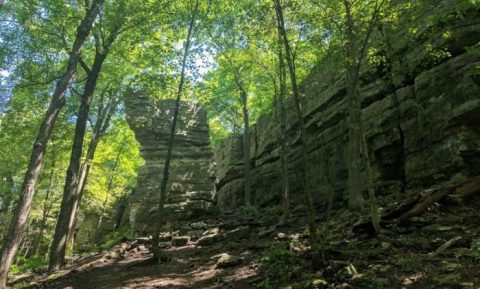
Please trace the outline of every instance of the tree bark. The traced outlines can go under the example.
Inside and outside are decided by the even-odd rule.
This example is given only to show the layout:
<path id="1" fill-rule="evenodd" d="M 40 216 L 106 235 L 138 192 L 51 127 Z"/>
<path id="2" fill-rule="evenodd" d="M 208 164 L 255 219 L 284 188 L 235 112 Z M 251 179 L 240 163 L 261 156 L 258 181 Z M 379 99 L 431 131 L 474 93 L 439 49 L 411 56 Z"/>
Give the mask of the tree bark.
<path id="1" fill-rule="evenodd" d="M 280 0 L 274 0 L 276 14 L 278 27 L 280 31 L 285 49 L 285 56 L 287 61 L 293 93 L 296 113 L 298 118 L 300 138 L 300 147 L 302 163 L 300 168 L 303 180 L 303 189 L 305 197 L 305 201 L 308 209 L 308 221 L 310 236 L 310 240 L 312 255 L 312 267 L 317 270 L 321 265 L 321 260 L 318 245 L 318 240 L 315 219 L 315 210 L 313 198 L 310 189 L 310 184 L 308 176 L 309 169 L 308 158 L 306 129 L 302 111 L 300 95 L 296 78 L 295 65 L 287 34 L 286 33 L 283 12 Z"/>
<path id="2" fill-rule="evenodd" d="M 100 35 L 95 35 L 96 50 L 94 62 L 90 70 L 80 58 L 80 63 L 88 75 L 86 83 L 84 88 L 77 120 L 69 167 L 67 171 L 67 174 L 61 206 L 50 251 L 49 266 L 49 271 L 58 270 L 65 262 L 65 256 L 69 235 L 73 231 L 74 219 L 79 201 L 79 190 L 77 189 L 81 178 L 81 160 L 83 149 L 83 144 L 91 102 L 95 91 L 97 82 L 104 62 L 109 53 L 111 46 L 116 39 L 124 22 L 123 14 L 125 7 L 125 1 L 121 0 L 116 13 L 115 21 L 106 39 Z"/>
<path id="3" fill-rule="evenodd" d="M 68 234 L 72 229 L 71 227 L 73 223 L 71 219 L 72 212 L 76 209 L 78 201 L 78 190 L 76 189 L 80 178 L 80 166 L 83 148 L 83 144 L 90 107 L 90 106 L 102 65 L 107 55 L 106 53 L 102 53 L 97 51 L 92 69 L 89 74 L 82 97 L 76 124 L 75 132 L 69 166 L 67 170 L 67 175 L 65 183 L 63 196 L 53 239 L 50 250 L 49 261 L 49 271 L 58 270 L 65 262 L 65 256 L 67 244 Z"/>
<path id="4" fill-rule="evenodd" d="M 41 242 L 45 228 L 48 217 L 53 204 L 50 200 L 51 189 L 52 189 L 55 172 L 55 162 L 56 164 L 55 155 L 53 157 L 50 174 L 47 188 L 45 196 L 43 202 L 43 206 L 42 217 L 40 221 L 39 227 L 39 231 L 34 240 L 32 245 L 33 249 L 32 254 L 38 254 L 40 247 Z"/>
<path id="5" fill-rule="evenodd" d="M 169 174 L 170 160 L 171 162 L 174 140 L 181 98 L 181 97 L 185 80 L 186 65 L 191 43 L 191 39 L 193 35 L 196 15 L 199 7 L 199 0 L 196 0 L 194 9 L 190 18 L 187 36 L 184 48 L 180 78 L 179 84 L 176 96 L 175 104 L 169 137 L 167 153 L 165 161 L 160 191 L 160 196 L 157 211 L 157 218 L 154 232 L 152 238 L 152 243 L 153 261 L 156 263 L 160 262 L 164 257 L 159 247 L 159 236 L 162 223 L 162 216 L 166 198 L 166 193 Z"/>
<path id="6" fill-rule="evenodd" d="M 282 221 L 285 226 L 288 222 L 288 220 L 290 213 L 290 186 L 288 176 L 288 159 L 287 155 L 286 132 L 286 113 L 285 109 L 286 87 L 286 71 L 283 53 L 282 44 L 282 34 L 279 28 L 278 31 L 278 50 L 279 72 L 279 96 L 276 110 L 279 117 L 277 117 L 280 122 L 280 134 L 281 150 L 280 154 L 281 162 L 282 191 L 283 205 L 283 212 Z"/>
<path id="7" fill-rule="evenodd" d="M 21 195 L 16 207 L 6 235 L 4 239 L 0 255 L 0 289 L 6 289 L 7 274 L 26 228 L 27 222 L 31 209 L 32 202 L 46 149 L 48 140 L 59 114 L 65 103 L 65 94 L 72 81 L 80 56 L 82 46 L 90 32 L 93 23 L 98 13 L 103 0 L 93 0 L 92 6 L 88 9 L 85 16 L 78 27 L 74 43 L 71 50 L 66 71 L 58 81 L 49 106 L 46 113 L 33 146 L 30 159 L 21 189 Z"/>
<path id="8" fill-rule="evenodd" d="M 115 231 L 119 229 L 122 223 L 123 217 L 125 212 L 128 205 L 128 191 L 124 191 L 124 194 L 119 198 L 118 203 L 117 211 L 116 213 L 114 226 L 113 230 Z"/>
<path id="9" fill-rule="evenodd" d="M 360 70 L 367 47 L 370 36 L 378 17 L 379 10 L 383 1 L 380 3 L 376 1 L 374 12 L 370 21 L 369 26 L 361 47 L 357 47 L 354 24 L 351 8 L 351 4 L 349 0 L 343 0 L 346 12 L 345 16 L 348 53 L 346 60 L 346 76 L 347 94 L 349 109 L 349 122 L 350 128 L 349 132 L 350 142 L 350 157 L 349 162 L 351 166 L 349 170 L 349 185 L 356 185 L 356 188 L 351 188 L 350 195 L 351 207 L 356 208 L 361 203 L 354 203 L 363 200 L 362 194 L 361 167 L 361 160 L 365 166 L 366 178 L 366 184 L 369 198 L 371 221 L 376 233 L 380 233 L 381 228 L 380 223 L 380 215 L 378 211 L 378 207 L 369 156 L 369 152 L 362 119 L 362 111 L 360 98 L 359 81 Z"/>
<path id="10" fill-rule="evenodd" d="M 103 105 L 104 97 L 103 93 L 100 101 L 100 105 L 95 124 L 93 128 L 92 136 L 89 143 L 85 160 L 81 166 L 79 175 L 80 175 L 78 183 L 76 188 L 78 197 L 77 203 L 74 209 L 71 213 L 70 218 L 71 223 L 69 226 L 70 228 L 67 239 L 67 244 L 74 246 L 74 233 L 83 195 L 87 182 L 93 159 L 94 159 L 96 149 L 101 138 L 104 135 L 110 124 L 111 119 L 116 110 L 118 103 L 115 98 L 115 94 L 110 91 L 110 98 L 106 106 Z"/>
<path id="11" fill-rule="evenodd" d="M 250 134 L 249 113 L 248 108 L 248 95 L 243 86 L 241 82 L 237 81 L 238 86 L 240 90 L 240 94 L 242 106 L 242 111 L 244 126 L 243 150 L 244 164 L 244 200 L 246 206 L 252 206 L 251 189 L 251 176 L 250 159 L 251 161 L 250 144 L 251 141 Z"/>

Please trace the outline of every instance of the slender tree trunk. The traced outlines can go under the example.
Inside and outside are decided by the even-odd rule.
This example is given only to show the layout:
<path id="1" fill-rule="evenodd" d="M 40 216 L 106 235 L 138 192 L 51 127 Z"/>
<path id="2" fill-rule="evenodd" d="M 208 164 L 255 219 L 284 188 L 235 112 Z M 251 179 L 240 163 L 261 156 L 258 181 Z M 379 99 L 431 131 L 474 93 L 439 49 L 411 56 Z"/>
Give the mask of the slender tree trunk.
<path id="1" fill-rule="evenodd" d="M 74 241 L 74 236 L 77 219 L 80 208 L 83 195 L 83 188 L 86 182 L 85 181 L 89 168 L 90 163 L 87 160 L 81 164 L 80 169 L 79 176 L 79 180 L 76 188 L 75 195 L 77 195 L 77 200 L 70 215 L 69 230 L 67 236 L 67 244 L 71 244 L 70 245 L 73 251 Z"/>
<path id="2" fill-rule="evenodd" d="M 352 15 L 350 0 L 344 0 L 344 4 L 346 11 L 345 17 L 346 23 L 347 46 L 349 51 L 346 61 L 346 71 L 347 93 L 350 117 L 349 121 L 350 127 L 350 143 L 352 150 L 356 154 L 358 149 L 360 155 L 352 155 L 352 162 L 354 159 L 363 161 L 365 167 L 366 177 L 366 182 L 369 199 L 371 219 L 376 233 L 380 233 L 381 228 L 380 223 L 380 218 L 373 179 L 372 171 L 370 163 L 368 146 L 364 129 L 362 118 L 362 111 L 360 98 L 359 81 L 360 70 L 371 33 L 374 25 L 378 18 L 379 10 L 384 1 L 380 2 L 376 1 L 373 15 L 362 46 L 359 49 L 356 44 L 357 43 L 355 35 L 354 21 Z M 359 166 L 356 171 L 354 177 L 360 176 L 361 167 Z"/>
<path id="3" fill-rule="evenodd" d="M 96 85 L 103 63 L 106 58 L 107 54 L 103 53 L 97 51 L 93 66 L 88 76 L 81 102 L 76 124 L 75 132 L 69 166 L 67 171 L 67 175 L 60 210 L 58 217 L 54 235 L 50 250 L 49 261 L 49 271 L 58 270 L 65 262 L 65 256 L 67 244 L 68 234 L 72 229 L 72 212 L 76 209 L 78 201 L 78 194 L 77 187 L 80 176 L 80 165 L 83 148 L 83 143 L 87 124 L 91 101 L 95 90 Z"/>
<path id="4" fill-rule="evenodd" d="M 251 140 L 250 135 L 249 112 L 248 111 L 248 96 L 241 83 L 239 83 L 242 107 L 243 120 L 244 124 L 243 154 L 244 158 L 244 190 L 245 206 L 251 206 L 252 202 L 251 193 L 251 173 L 250 162 L 251 158 L 250 145 Z"/>
<path id="5" fill-rule="evenodd" d="M 82 46 L 89 34 L 103 0 L 93 0 L 92 6 L 88 9 L 86 14 L 77 29 L 76 37 L 70 55 L 67 67 L 65 72 L 57 83 L 51 102 L 45 114 L 44 118 L 33 146 L 31 156 L 21 189 L 21 195 L 16 207 L 6 235 L 4 239 L 0 255 L 0 289 L 6 289 L 6 284 L 8 271 L 17 250 L 26 227 L 27 221 L 31 210 L 31 206 L 48 141 L 56 121 L 61 110 L 65 104 L 65 94 L 72 81 L 76 67 L 78 63 Z"/>
<path id="6" fill-rule="evenodd" d="M 125 138 L 122 143 L 116 156 L 114 166 L 111 171 L 108 182 L 107 186 L 107 190 L 104 201 L 102 205 L 102 208 L 100 216 L 96 225 L 96 227 L 94 235 L 95 236 L 93 241 L 98 241 L 100 237 L 100 230 L 106 211 L 108 203 L 109 200 L 112 193 L 113 187 L 114 178 L 120 164 L 120 158 L 123 152 L 124 147 L 125 143 Z"/>
<path id="7" fill-rule="evenodd" d="M 346 81 L 347 85 L 347 93 L 349 110 L 349 140 L 347 158 L 348 181 L 349 201 L 349 208 L 355 210 L 359 210 L 364 206 L 365 200 L 363 196 L 364 183 L 361 172 L 362 171 L 361 160 L 361 153 L 363 149 L 361 142 L 361 134 L 362 134 L 360 125 L 361 119 L 361 113 L 358 108 L 360 105 L 358 98 L 359 93 L 358 86 L 355 82 L 351 69 L 347 73 Z"/>
<path id="8" fill-rule="evenodd" d="M 346 20 L 348 44 L 348 57 L 346 57 L 347 66 L 346 73 L 346 80 L 349 116 L 349 140 L 347 158 L 348 181 L 349 201 L 349 208 L 355 210 L 359 210 L 364 206 L 365 200 L 363 196 L 363 190 L 365 187 L 361 173 L 362 169 L 362 156 L 363 146 L 362 142 L 361 113 L 360 94 L 357 80 L 358 76 L 356 72 L 357 67 L 356 62 L 358 58 L 358 53 L 354 36 L 353 27 L 353 20 L 351 16 L 351 6 L 349 0 L 344 0 L 344 4 L 346 11 Z"/>
<path id="9" fill-rule="evenodd" d="M 76 205 L 70 216 L 70 229 L 68 234 L 67 243 L 71 244 L 73 249 L 74 243 L 74 233 L 83 195 L 88 179 L 89 173 L 91 169 L 91 165 L 94 158 L 96 149 L 101 138 L 109 127 L 111 118 L 115 112 L 118 104 L 113 94 L 110 95 L 111 98 L 108 102 L 106 107 L 103 106 L 103 95 L 100 103 L 100 107 L 97 115 L 96 122 L 94 126 L 91 139 L 89 143 L 85 160 L 82 164 L 79 173 L 80 177 L 76 189 L 76 193 L 78 196 L 78 200 Z"/>
<path id="10" fill-rule="evenodd" d="M 118 230 L 120 228 L 124 214 L 128 204 L 128 191 L 124 191 L 124 194 L 119 198 L 118 202 L 118 206 L 115 218 L 115 222 L 113 230 L 114 231 Z"/>
<path id="11" fill-rule="evenodd" d="M 46 224 L 52 205 L 50 198 L 51 190 L 53 185 L 53 181 L 55 173 L 55 157 L 53 157 L 49 179 L 47 188 L 45 196 L 43 202 L 43 206 L 42 217 L 39 224 L 39 231 L 34 240 L 32 245 L 33 249 L 32 254 L 38 254 L 40 248 L 41 240 L 42 239 Z"/>
<path id="12" fill-rule="evenodd" d="M 280 87 L 279 92 L 279 96 L 277 106 L 277 114 L 279 114 L 278 118 L 280 122 L 280 131 L 281 153 L 280 151 L 281 165 L 282 186 L 283 208 L 283 224 L 286 225 L 290 214 L 290 186 L 288 176 L 288 161 L 287 154 L 286 131 L 286 113 L 285 109 L 286 87 L 286 72 L 284 58 L 283 54 L 281 32 L 278 28 L 278 36 L 279 44 L 278 50 L 279 72 L 279 82 Z"/>
<path id="13" fill-rule="evenodd" d="M 306 203 L 308 210 L 308 223 L 310 234 L 310 239 L 312 255 L 312 267 L 317 270 L 321 265 L 321 258 L 318 245 L 317 229 L 315 219 L 315 210 L 314 203 L 311 191 L 308 172 L 309 170 L 307 144 L 307 138 L 305 130 L 305 122 L 303 116 L 299 91 L 296 79 L 295 65 L 287 34 L 286 33 L 282 7 L 280 1 L 281 0 L 274 0 L 277 22 L 283 41 L 285 49 L 285 56 L 287 61 L 293 93 L 296 113 L 298 119 L 300 135 L 301 167 L 300 167 L 303 180 L 303 187 Z"/>
<path id="14" fill-rule="evenodd" d="M 182 61 L 182 65 L 179 84 L 177 92 L 170 133 L 169 136 L 167 153 L 165 161 L 160 191 L 160 195 L 157 212 L 157 218 L 153 235 L 152 241 L 153 261 L 156 263 L 162 261 L 162 253 L 159 247 L 159 236 L 162 223 L 162 218 L 166 197 L 166 193 L 169 174 L 169 168 L 172 155 L 175 134 L 182 92 L 185 80 L 186 63 L 189 52 L 195 24 L 195 20 L 199 5 L 199 0 L 196 0 L 194 9 L 190 18 L 187 37 L 184 48 L 184 52 Z"/>

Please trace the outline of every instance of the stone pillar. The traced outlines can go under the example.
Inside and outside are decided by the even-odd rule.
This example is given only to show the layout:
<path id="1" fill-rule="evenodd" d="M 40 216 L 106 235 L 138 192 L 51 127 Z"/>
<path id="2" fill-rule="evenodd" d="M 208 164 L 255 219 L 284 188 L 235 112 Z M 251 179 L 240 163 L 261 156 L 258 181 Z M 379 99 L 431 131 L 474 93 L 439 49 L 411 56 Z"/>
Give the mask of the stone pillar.
<path id="1" fill-rule="evenodd" d="M 170 167 L 167 202 L 165 209 L 165 221 L 172 222 L 182 219 L 187 219 L 204 213 L 211 203 L 210 201 L 213 196 L 214 182 L 212 163 L 213 152 L 209 141 L 209 131 L 206 113 L 199 105 L 188 102 L 181 102 L 180 111 L 174 143 L 174 147 Z M 138 230 L 142 224 L 146 225 L 147 231 L 152 228 L 151 226 L 158 201 L 161 181 L 167 149 L 169 134 L 174 107 L 174 100 L 153 100 L 138 92 L 133 92 L 125 97 L 127 120 L 141 146 L 141 155 L 145 162 L 138 172 L 136 193 L 130 198 L 130 206 L 137 209 L 130 211 L 136 216 L 131 216 L 129 220 L 135 220 L 135 226 Z"/>

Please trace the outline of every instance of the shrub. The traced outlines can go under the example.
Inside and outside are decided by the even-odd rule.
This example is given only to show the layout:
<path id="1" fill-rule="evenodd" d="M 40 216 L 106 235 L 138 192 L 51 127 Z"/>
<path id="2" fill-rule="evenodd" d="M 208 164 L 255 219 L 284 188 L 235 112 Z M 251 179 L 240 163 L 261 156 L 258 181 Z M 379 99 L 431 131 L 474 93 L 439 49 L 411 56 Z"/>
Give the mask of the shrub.
<path id="1" fill-rule="evenodd" d="M 480 262 L 480 239 L 474 239 L 472 242 L 471 247 L 471 251 L 469 255 L 474 259 L 479 262 Z"/>
<path id="2" fill-rule="evenodd" d="M 124 229 L 122 230 L 116 231 L 109 234 L 105 237 L 103 243 L 99 246 L 101 250 L 108 250 L 117 245 L 121 243 L 126 241 L 133 240 L 134 238 L 134 233 L 132 230 L 128 229 Z"/>
<path id="3" fill-rule="evenodd" d="M 36 271 L 42 268 L 46 267 L 47 263 L 46 264 L 46 259 L 42 256 L 40 256 L 36 255 L 29 258 L 26 258 L 22 256 L 18 256 L 16 259 L 17 259 L 18 265 L 13 264 L 10 268 L 10 272 L 14 275 L 18 275 L 24 273 L 28 271 Z"/>
<path id="4" fill-rule="evenodd" d="M 302 270 L 302 263 L 300 257 L 291 252 L 281 245 L 270 247 L 260 258 L 260 268 L 267 278 L 264 283 L 264 287 L 267 288 L 271 287 L 276 288 L 280 285 L 284 284 L 291 280 L 302 278 L 303 275 Z"/>

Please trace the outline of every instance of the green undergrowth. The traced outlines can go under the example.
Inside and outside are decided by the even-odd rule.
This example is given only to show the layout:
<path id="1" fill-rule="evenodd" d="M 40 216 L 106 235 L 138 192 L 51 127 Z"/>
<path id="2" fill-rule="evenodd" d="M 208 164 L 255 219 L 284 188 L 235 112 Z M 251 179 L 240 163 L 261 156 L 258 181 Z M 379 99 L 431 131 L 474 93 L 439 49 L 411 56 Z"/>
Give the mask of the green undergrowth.
<path id="1" fill-rule="evenodd" d="M 117 245 L 123 242 L 130 241 L 134 239 L 135 237 L 133 230 L 129 229 L 125 229 L 117 231 L 111 233 L 106 236 L 105 237 L 102 243 L 99 247 L 100 250 L 108 250 Z"/>
<path id="2" fill-rule="evenodd" d="M 267 289 L 271 288 L 296 289 L 345 288 L 379 289 L 384 288 L 407 288 L 412 289 L 435 288 L 477 288 L 472 286 L 480 284 L 478 273 L 480 269 L 480 232 L 478 228 L 478 205 L 470 206 L 441 205 L 402 224 L 388 224 L 384 226 L 382 234 L 376 237 L 372 235 L 352 232 L 352 227 L 359 221 L 359 216 L 342 209 L 335 211 L 330 221 L 318 221 L 317 226 L 317 235 L 324 260 L 323 266 L 316 271 L 311 269 L 310 248 L 309 239 L 310 233 L 303 219 L 288 227 L 277 228 L 275 237 L 279 231 L 288 236 L 282 239 L 274 238 L 273 245 L 259 257 L 260 271 L 264 281 L 257 288 Z M 458 241 L 439 253 L 435 253 L 446 243 L 457 236 L 461 237 Z"/>
<path id="3" fill-rule="evenodd" d="M 35 255 L 34 256 L 27 258 L 23 256 L 18 256 L 16 259 L 17 264 L 13 264 L 10 268 L 10 273 L 14 275 L 20 275 L 30 271 L 37 271 L 41 269 L 46 268 L 47 264 L 46 258 L 42 257 L 44 256 Z"/>
<path id="4" fill-rule="evenodd" d="M 276 288 L 280 288 L 294 281 L 299 281 L 305 278 L 309 278 L 309 273 L 304 270 L 303 260 L 298 256 L 292 252 L 283 244 L 273 246 L 264 252 L 260 258 L 260 270 L 264 273 L 265 279 L 262 285 L 264 289 Z"/>
<path id="5" fill-rule="evenodd" d="M 472 242 L 469 254 L 475 261 L 480 262 L 480 239 L 474 239 Z"/>

